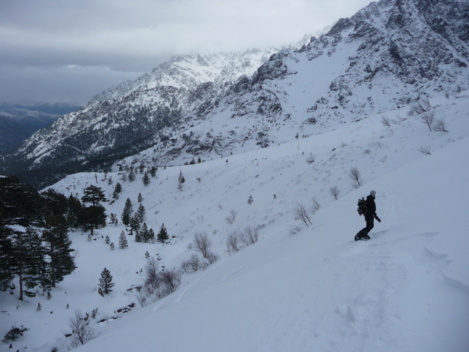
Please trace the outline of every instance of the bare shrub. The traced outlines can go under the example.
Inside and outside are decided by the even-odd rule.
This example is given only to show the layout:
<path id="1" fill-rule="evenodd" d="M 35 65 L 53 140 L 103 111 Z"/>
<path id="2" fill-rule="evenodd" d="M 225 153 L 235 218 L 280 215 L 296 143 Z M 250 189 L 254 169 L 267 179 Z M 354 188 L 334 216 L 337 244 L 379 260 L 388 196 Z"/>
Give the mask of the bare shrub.
<path id="1" fill-rule="evenodd" d="M 312 223 L 309 213 L 303 203 L 298 202 L 295 207 L 293 211 L 294 211 L 295 220 L 299 220 L 303 222 L 308 228 Z"/>
<path id="2" fill-rule="evenodd" d="M 77 347 L 86 343 L 90 340 L 96 337 L 95 332 L 93 328 L 90 324 L 88 317 L 78 312 L 76 312 L 74 316 L 71 318 L 69 326 L 72 332 L 71 333 L 72 343 L 71 341 L 72 347 Z"/>
<path id="3" fill-rule="evenodd" d="M 241 243 L 245 246 L 248 246 L 253 244 L 257 242 L 259 238 L 259 234 L 258 229 L 254 229 L 251 227 L 247 227 L 243 232 L 239 234 L 239 239 Z"/>
<path id="4" fill-rule="evenodd" d="M 228 252 L 231 254 L 231 252 L 234 252 L 239 251 L 239 238 L 237 233 L 235 232 L 234 232 L 229 235 L 228 235 L 226 243 Z"/>
<path id="5" fill-rule="evenodd" d="M 179 285 L 181 281 L 181 276 L 180 272 L 175 269 L 169 269 L 171 270 L 167 270 L 160 272 L 160 275 L 162 283 L 162 290 L 160 290 L 159 294 L 159 298 L 161 298 L 166 296 L 175 291 Z"/>
<path id="6" fill-rule="evenodd" d="M 147 304 L 148 298 L 148 293 L 145 291 L 139 291 L 136 296 L 136 298 L 141 307 L 145 307 L 148 303 Z"/>
<path id="7" fill-rule="evenodd" d="M 381 122 L 383 125 L 383 126 L 387 127 L 391 127 L 391 122 L 389 118 L 387 117 L 382 117 Z"/>
<path id="8" fill-rule="evenodd" d="M 440 119 L 438 120 L 437 120 L 433 129 L 438 132 L 448 132 L 447 128 L 446 130 L 445 121 Z"/>
<path id="9" fill-rule="evenodd" d="M 306 161 L 307 161 L 308 164 L 313 164 L 315 161 L 315 156 L 311 153 L 308 157 Z"/>
<path id="10" fill-rule="evenodd" d="M 235 222 L 237 214 L 236 213 L 234 210 L 231 210 L 229 214 L 225 219 L 225 221 L 229 224 L 233 224 Z"/>
<path id="11" fill-rule="evenodd" d="M 218 255 L 210 251 L 207 254 L 206 258 L 209 264 L 213 264 L 214 262 L 218 260 Z"/>
<path id="12" fill-rule="evenodd" d="M 201 253 L 204 258 L 207 258 L 208 253 L 212 243 L 205 232 L 201 233 L 197 233 L 195 234 L 194 243 L 194 248 Z"/>
<path id="13" fill-rule="evenodd" d="M 426 124 L 430 131 L 432 131 L 432 127 L 434 122 L 434 113 L 430 111 L 423 114 L 422 114 L 421 118 L 422 122 Z"/>
<path id="14" fill-rule="evenodd" d="M 201 263 L 202 264 L 199 257 L 195 254 L 193 254 L 190 259 L 187 260 L 182 263 L 182 269 L 186 272 L 194 272 L 198 271 L 201 267 Z"/>
<path id="15" fill-rule="evenodd" d="M 291 227 L 290 230 L 289 234 L 293 236 L 294 235 L 295 235 L 300 232 L 302 228 L 298 225 L 295 225 Z"/>
<path id="16" fill-rule="evenodd" d="M 420 101 L 412 105 L 408 114 L 409 116 L 413 116 L 422 114 L 427 112 L 431 110 L 431 105 L 428 99 L 421 99 Z"/>
<path id="17" fill-rule="evenodd" d="M 427 155 L 431 155 L 431 147 L 428 145 L 424 145 L 426 146 L 421 146 L 417 148 L 419 152 L 420 151 L 423 154 Z"/>
<path id="18" fill-rule="evenodd" d="M 361 174 L 357 167 L 350 168 L 349 177 L 355 182 L 352 184 L 354 188 L 358 188 L 360 187 L 362 182 L 361 178 Z"/>
<path id="19" fill-rule="evenodd" d="M 321 206 L 317 199 L 313 197 L 312 201 L 313 203 L 313 208 L 314 212 L 318 211 L 321 207 Z"/>
<path id="20" fill-rule="evenodd" d="M 329 194 L 336 200 L 338 199 L 340 192 L 339 188 L 336 186 L 334 186 L 329 189 Z"/>
<path id="21" fill-rule="evenodd" d="M 158 289 L 161 283 L 161 278 L 158 272 L 158 261 L 153 257 L 148 260 L 148 261 L 145 267 L 145 279 L 144 284 L 146 288 L 153 292 L 153 290 Z"/>

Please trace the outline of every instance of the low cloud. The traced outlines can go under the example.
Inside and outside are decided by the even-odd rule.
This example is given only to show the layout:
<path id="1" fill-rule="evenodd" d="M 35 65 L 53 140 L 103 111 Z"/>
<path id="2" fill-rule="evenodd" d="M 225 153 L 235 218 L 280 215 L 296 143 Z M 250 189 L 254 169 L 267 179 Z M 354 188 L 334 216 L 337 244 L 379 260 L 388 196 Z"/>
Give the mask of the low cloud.
<path id="1" fill-rule="evenodd" d="M 70 98 L 81 101 L 112 85 L 118 84 L 119 80 L 135 78 L 140 74 L 150 70 L 173 55 L 233 51 L 257 47 L 262 48 L 289 44 L 299 40 L 306 34 L 313 33 L 343 17 L 349 16 L 367 4 L 368 0 L 261 0 L 257 1 L 245 0 L 88 0 L 73 1 L 53 0 L 36 1 L 21 0 L 2 0 L 0 7 L 0 93 L 4 99 L 42 100 L 47 91 L 51 100 L 65 99 L 68 93 Z M 36 91 L 41 85 L 49 88 Z M 77 65 L 81 69 L 69 70 Z"/>

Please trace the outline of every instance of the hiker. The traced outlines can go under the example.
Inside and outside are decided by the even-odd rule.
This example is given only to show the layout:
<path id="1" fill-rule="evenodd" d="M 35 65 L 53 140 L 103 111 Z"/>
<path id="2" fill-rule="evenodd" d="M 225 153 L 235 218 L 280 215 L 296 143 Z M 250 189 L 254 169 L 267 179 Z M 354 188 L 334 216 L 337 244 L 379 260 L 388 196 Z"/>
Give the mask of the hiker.
<path id="1" fill-rule="evenodd" d="M 366 227 L 359 231 L 355 237 L 355 241 L 362 240 L 366 240 L 370 239 L 368 234 L 374 226 L 374 219 L 378 220 L 379 223 L 382 220 L 377 216 L 376 211 L 375 197 L 376 193 L 373 189 L 366 199 L 365 204 L 365 208 L 364 214 L 366 223 Z"/>

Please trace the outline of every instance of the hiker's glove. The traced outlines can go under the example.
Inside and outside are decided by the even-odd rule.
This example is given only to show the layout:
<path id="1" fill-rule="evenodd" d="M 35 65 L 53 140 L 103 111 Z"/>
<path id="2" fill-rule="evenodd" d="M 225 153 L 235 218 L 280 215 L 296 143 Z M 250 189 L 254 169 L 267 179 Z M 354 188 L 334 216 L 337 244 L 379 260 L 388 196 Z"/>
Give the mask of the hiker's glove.
<path id="1" fill-rule="evenodd" d="M 375 217 L 378 222 L 381 222 L 381 220 L 375 213 Z"/>

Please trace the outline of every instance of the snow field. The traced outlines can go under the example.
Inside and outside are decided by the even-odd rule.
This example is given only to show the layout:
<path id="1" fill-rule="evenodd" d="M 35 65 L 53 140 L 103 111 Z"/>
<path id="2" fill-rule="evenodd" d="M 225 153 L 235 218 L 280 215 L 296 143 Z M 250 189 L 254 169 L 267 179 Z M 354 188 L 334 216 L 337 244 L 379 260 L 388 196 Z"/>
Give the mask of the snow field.
<path id="1" fill-rule="evenodd" d="M 206 231 L 213 243 L 212 250 L 221 258 L 205 270 L 183 275 L 181 286 L 173 294 L 142 308 L 138 306 L 122 318 L 99 324 L 94 321 L 97 336 L 78 351 L 152 351 L 156 349 L 171 351 L 387 351 L 461 352 L 468 349 L 469 299 L 467 216 L 469 192 L 467 91 L 458 98 L 438 98 L 431 101 L 436 115 L 445 118 L 450 133 L 431 133 L 418 118 L 408 118 L 405 111 L 388 112 L 396 122 L 389 128 L 381 124 L 380 115 L 341 127 L 332 132 L 261 150 L 194 165 L 160 169 L 148 187 L 143 186 L 140 173 L 133 183 L 119 181 L 124 187 L 119 199 L 107 208 L 107 213 L 121 214 L 126 198 L 130 197 L 136 210 L 138 193 L 142 193 L 148 225 L 157 233 L 164 222 L 172 239 L 169 245 L 135 243 L 129 236 L 129 249 L 118 249 L 118 237 L 124 226 L 111 225 L 98 231 L 96 241 L 88 242 L 86 235 L 70 234 L 77 252 L 77 270 L 63 281 L 48 300 L 40 296 L 22 303 L 7 293 L 0 293 L 1 324 L 0 333 L 5 334 L 13 324 L 22 324 L 31 329 L 13 345 L 14 349 L 45 352 L 55 347 L 65 352 L 69 342 L 63 335 L 69 331 L 68 323 L 75 311 L 88 312 L 98 307 L 98 319 L 119 315 L 116 310 L 136 301 L 135 294 L 126 290 L 143 282 L 146 250 L 167 268 L 176 267 L 196 252 L 189 247 L 195 233 Z M 356 200 L 376 189 L 378 214 L 383 221 L 375 224 L 370 242 L 354 242 L 353 237 L 365 224 L 356 212 Z M 102 174 L 81 174 L 69 176 L 54 186 L 58 191 L 80 194 L 88 184 L 97 184 L 110 196 L 119 176 L 111 172 L 115 184 L 110 187 Z M 259 228 L 260 238 L 257 243 L 230 255 L 226 251 L 226 238 L 232 231 L 242 231 L 247 227 Z M 291 228 L 302 224 L 294 218 L 293 209 L 299 201 L 310 209 L 313 196 L 322 206 L 312 217 L 313 224 L 290 236 Z M 99 276 L 104 266 L 110 270 L 116 284 L 113 294 L 103 298 L 96 293 Z M 348 175 L 351 166 L 362 172 L 363 185 L 355 190 Z M 186 180 L 183 191 L 177 191 L 177 178 L 181 170 Z M 330 195 L 328 189 L 336 185 L 341 192 L 336 202 Z M 431 146 L 431 155 L 425 155 L 416 149 L 423 144 Z M 112 252 L 103 240 L 107 234 L 117 248 Z M 234 224 L 228 224 L 225 219 L 233 209 L 236 213 Z M 305 162 L 311 152 L 316 158 L 312 164 Z M 44 306 L 40 312 L 35 312 L 38 301 Z M 246 202 L 251 194 L 254 201 L 250 205 Z"/>

